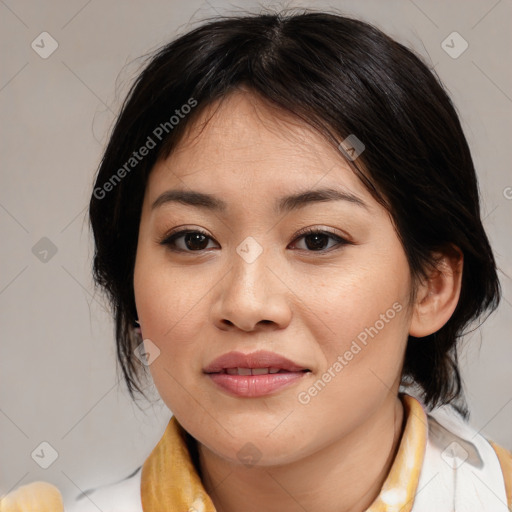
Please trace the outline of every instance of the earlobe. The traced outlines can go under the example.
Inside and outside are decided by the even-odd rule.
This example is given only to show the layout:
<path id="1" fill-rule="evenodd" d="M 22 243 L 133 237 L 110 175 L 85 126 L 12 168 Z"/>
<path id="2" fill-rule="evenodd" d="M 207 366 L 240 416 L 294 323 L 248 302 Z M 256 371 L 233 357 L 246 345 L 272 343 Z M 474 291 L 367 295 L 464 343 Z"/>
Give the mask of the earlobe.
<path id="1" fill-rule="evenodd" d="M 429 274 L 426 280 L 419 285 L 413 310 L 409 334 L 415 337 L 425 337 L 437 331 L 443 327 L 452 315 L 457 305 L 460 296 L 463 267 L 463 255 L 458 247 L 450 246 L 445 252 L 435 253 L 436 266 Z"/>

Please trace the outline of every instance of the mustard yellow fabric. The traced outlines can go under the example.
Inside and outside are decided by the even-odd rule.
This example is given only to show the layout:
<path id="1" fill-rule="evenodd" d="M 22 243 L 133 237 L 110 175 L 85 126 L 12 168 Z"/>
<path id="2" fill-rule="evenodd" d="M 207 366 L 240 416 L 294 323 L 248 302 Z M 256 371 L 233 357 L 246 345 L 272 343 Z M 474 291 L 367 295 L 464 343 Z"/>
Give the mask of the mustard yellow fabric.
<path id="1" fill-rule="evenodd" d="M 185 442 L 185 432 L 173 415 L 161 439 L 143 465 L 141 479 L 141 499 L 144 512 L 155 512 L 165 510 L 201 510 L 205 512 L 216 512 L 213 502 L 204 488 L 195 468 Z M 427 436 L 427 417 L 420 403 L 409 395 L 401 394 L 406 422 L 405 427 L 394 462 L 380 493 L 367 512 L 386 512 L 391 505 L 395 511 L 401 506 L 401 512 L 410 512 L 412 507 L 425 452 Z"/>
<path id="2" fill-rule="evenodd" d="M 507 498 L 507 504 L 509 509 L 512 510 L 512 453 L 492 441 L 489 441 L 491 445 L 497 454 L 504 477 L 505 487 Z"/>
<path id="3" fill-rule="evenodd" d="M 26 485 L 23 485 L 0 499 L 0 512 L 64 512 L 64 507 L 62 497 L 58 489 L 51 484 L 41 481 L 37 481 Z"/>
<path id="4" fill-rule="evenodd" d="M 162 437 L 142 466 L 141 485 L 141 499 L 144 512 L 156 512 L 166 510 L 180 510 L 187 511 L 196 504 L 201 503 L 202 507 L 195 507 L 196 509 L 206 512 L 216 512 L 214 505 L 205 490 L 194 466 L 185 441 L 185 432 L 173 415 Z"/>
<path id="5" fill-rule="evenodd" d="M 397 454 L 379 495 L 366 512 L 387 512 L 392 505 L 394 510 L 399 510 L 403 512 L 411 512 L 422 466 L 427 442 L 427 416 L 421 404 L 414 398 L 405 394 L 400 394 L 404 408 L 404 414 L 406 418 L 406 423 Z"/>
<path id="6" fill-rule="evenodd" d="M 166 510 L 216 512 L 213 502 L 207 493 L 195 468 L 186 441 L 187 434 L 176 419 L 172 417 L 162 437 L 142 466 L 141 483 L 141 501 L 144 512 L 159 512 Z M 395 459 L 378 496 L 366 512 L 386 512 L 390 510 L 399 510 L 403 512 L 411 512 L 414 502 L 427 443 L 427 416 L 421 404 L 414 398 L 401 393 L 400 397 L 404 406 L 405 426 Z M 48 483 L 39 481 L 23 486 L 0 498 L 0 512 L 64 512 L 62 496 L 56 487 Z M 512 453 L 492 441 L 488 441 L 497 455 L 504 477 L 508 508 L 512 511 Z"/>

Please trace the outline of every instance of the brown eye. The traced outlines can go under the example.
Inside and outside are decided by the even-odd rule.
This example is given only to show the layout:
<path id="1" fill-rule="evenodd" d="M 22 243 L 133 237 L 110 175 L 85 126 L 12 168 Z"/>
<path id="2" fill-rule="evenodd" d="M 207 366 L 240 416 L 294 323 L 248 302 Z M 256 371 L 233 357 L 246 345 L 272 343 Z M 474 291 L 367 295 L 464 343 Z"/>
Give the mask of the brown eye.
<path id="1" fill-rule="evenodd" d="M 212 240 L 207 234 L 197 230 L 184 230 L 173 234 L 164 239 L 160 244 L 168 246 L 174 251 L 191 252 L 199 252 L 207 249 L 209 240 Z"/>
<path id="2" fill-rule="evenodd" d="M 327 231 L 311 229 L 309 229 L 302 233 L 296 240 L 304 239 L 305 243 L 305 248 L 299 248 L 299 249 L 311 252 L 323 252 L 328 250 L 334 246 L 339 245 L 343 246 L 349 243 L 349 242 L 339 236 Z M 329 243 L 329 239 L 335 242 L 334 244 L 327 248 L 326 247 Z"/>
<path id="3" fill-rule="evenodd" d="M 320 250 L 324 249 L 326 244 L 328 244 L 329 240 L 331 237 L 323 233 L 317 233 L 315 234 L 311 234 L 304 237 L 305 242 L 308 249 L 313 250 Z"/>
<path id="4" fill-rule="evenodd" d="M 178 252 L 199 252 L 209 249 L 208 245 L 210 241 L 214 241 L 209 235 L 199 230 L 181 230 L 166 237 L 166 238 L 159 243 L 168 247 L 173 251 Z M 304 239 L 305 243 L 305 247 L 299 247 L 300 250 L 304 250 L 308 252 L 326 252 L 337 245 L 342 246 L 351 243 L 336 234 L 328 231 L 310 228 L 295 238 L 295 245 L 297 240 Z M 329 247 L 329 241 L 334 242 Z"/>

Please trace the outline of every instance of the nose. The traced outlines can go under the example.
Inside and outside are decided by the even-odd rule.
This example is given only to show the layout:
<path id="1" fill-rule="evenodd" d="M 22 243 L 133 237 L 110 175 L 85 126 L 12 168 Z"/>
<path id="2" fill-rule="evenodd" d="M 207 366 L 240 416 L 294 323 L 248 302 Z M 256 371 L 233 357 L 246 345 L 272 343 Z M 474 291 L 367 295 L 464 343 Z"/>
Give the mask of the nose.
<path id="1" fill-rule="evenodd" d="M 221 330 L 234 330 L 239 329 L 246 332 L 268 330 L 283 329 L 288 325 L 291 319 L 291 311 L 289 303 L 291 292 L 282 278 L 273 257 L 264 251 L 253 261 L 245 259 L 236 252 L 233 253 L 231 269 L 218 285 L 218 292 L 211 310 L 213 323 Z"/>

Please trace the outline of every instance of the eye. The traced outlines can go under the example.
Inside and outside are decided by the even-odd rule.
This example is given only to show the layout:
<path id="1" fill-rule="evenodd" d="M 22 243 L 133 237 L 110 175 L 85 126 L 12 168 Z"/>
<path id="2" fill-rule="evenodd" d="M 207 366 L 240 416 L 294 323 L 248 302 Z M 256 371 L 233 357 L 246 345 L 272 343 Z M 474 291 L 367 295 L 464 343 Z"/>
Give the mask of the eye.
<path id="1" fill-rule="evenodd" d="M 214 241 L 211 237 L 203 231 L 195 229 L 196 230 L 182 230 L 171 234 L 165 237 L 159 244 L 167 246 L 172 250 L 178 252 L 199 252 L 208 249 L 209 241 Z M 312 228 L 308 228 L 299 233 L 294 242 L 301 239 L 306 240 L 306 248 L 298 248 L 301 250 L 305 250 L 309 252 L 325 252 L 333 246 L 326 249 L 325 246 L 329 239 L 335 242 L 334 246 L 339 245 L 348 245 L 350 242 L 330 231 Z"/>
<path id="2" fill-rule="evenodd" d="M 313 228 L 304 229 L 295 240 L 304 239 L 306 248 L 298 248 L 310 252 L 327 252 L 328 249 L 325 249 L 325 245 L 328 241 L 330 239 L 336 242 L 334 245 L 346 245 L 350 243 L 343 238 L 328 230 L 321 230 Z"/>
<path id="3" fill-rule="evenodd" d="M 204 232 L 196 229 L 197 230 L 183 230 L 173 233 L 160 242 L 161 245 L 169 246 L 171 250 L 179 252 L 199 252 L 207 249 L 208 244 L 208 240 L 214 240 Z"/>

